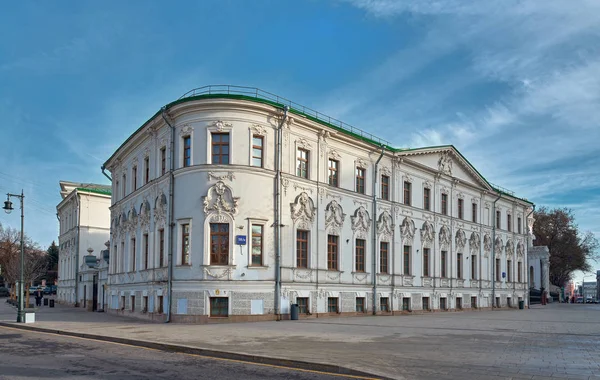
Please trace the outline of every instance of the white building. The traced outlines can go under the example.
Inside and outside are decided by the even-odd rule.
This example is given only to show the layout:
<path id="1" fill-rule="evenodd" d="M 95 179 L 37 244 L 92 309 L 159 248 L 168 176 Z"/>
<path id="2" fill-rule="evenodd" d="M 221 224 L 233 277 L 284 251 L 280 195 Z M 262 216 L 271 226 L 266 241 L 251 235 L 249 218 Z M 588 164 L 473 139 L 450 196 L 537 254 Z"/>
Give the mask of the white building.
<path id="1" fill-rule="evenodd" d="M 236 320 L 287 318 L 291 303 L 298 304 L 302 315 L 315 316 L 480 308 L 516 306 L 518 300 L 527 299 L 527 221 L 533 204 L 492 186 L 452 145 L 414 149 L 397 149 L 371 135 L 275 96 L 252 89 L 213 86 L 201 89 L 166 106 L 129 137 L 102 167 L 112 172 L 111 243 L 108 292 L 111 310 L 162 320 L 201 322 L 220 317 Z"/>
<path id="2" fill-rule="evenodd" d="M 97 278 L 87 282 L 83 277 L 88 268 L 83 257 L 88 255 L 90 250 L 99 254 L 104 248 L 110 236 L 110 217 L 111 187 L 105 185 L 77 183 L 60 181 L 62 201 L 57 205 L 57 214 L 59 221 L 59 259 L 57 296 L 58 302 L 85 307 L 92 310 L 95 298 L 93 290 L 93 283 L 97 283 Z"/>

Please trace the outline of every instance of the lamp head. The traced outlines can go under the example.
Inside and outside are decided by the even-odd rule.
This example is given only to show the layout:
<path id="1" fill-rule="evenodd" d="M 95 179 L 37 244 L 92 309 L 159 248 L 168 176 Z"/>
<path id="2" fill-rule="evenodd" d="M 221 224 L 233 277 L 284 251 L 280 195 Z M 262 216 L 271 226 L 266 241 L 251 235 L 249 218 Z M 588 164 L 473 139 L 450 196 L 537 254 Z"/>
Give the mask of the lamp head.
<path id="1" fill-rule="evenodd" d="M 3 208 L 7 214 L 11 214 L 9 213 L 14 209 L 12 205 L 12 202 L 8 199 L 4 202 L 4 206 Z"/>

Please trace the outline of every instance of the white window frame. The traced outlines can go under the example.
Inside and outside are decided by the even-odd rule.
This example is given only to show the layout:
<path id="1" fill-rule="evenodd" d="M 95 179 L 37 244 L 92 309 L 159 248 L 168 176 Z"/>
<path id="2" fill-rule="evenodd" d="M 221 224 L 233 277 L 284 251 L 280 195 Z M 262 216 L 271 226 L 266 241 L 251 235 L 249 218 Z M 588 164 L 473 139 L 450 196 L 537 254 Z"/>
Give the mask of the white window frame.
<path id="1" fill-rule="evenodd" d="M 210 165 L 218 165 L 212 163 L 212 133 L 225 133 L 229 134 L 229 164 L 217 164 L 220 165 L 232 165 L 234 162 L 234 151 L 232 148 L 234 145 L 234 137 L 232 132 L 233 128 L 231 124 L 224 122 L 219 122 L 215 121 L 209 125 L 206 129 L 206 143 L 207 141 L 206 150 L 206 163 Z"/>
<path id="2" fill-rule="evenodd" d="M 192 218 L 183 218 L 177 220 L 177 248 L 176 255 L 177 259 L 175 261 L 176 265 L 180 267 L 191 267 L 193 264 L 193 254 L 192 256 L 193 248 L 193 227 Z M 189 224 L 189 250 L 190 258 L 188 264 L 183 264 L 182 256 L 183 238 L 182 240 L 183 225 Z"/>

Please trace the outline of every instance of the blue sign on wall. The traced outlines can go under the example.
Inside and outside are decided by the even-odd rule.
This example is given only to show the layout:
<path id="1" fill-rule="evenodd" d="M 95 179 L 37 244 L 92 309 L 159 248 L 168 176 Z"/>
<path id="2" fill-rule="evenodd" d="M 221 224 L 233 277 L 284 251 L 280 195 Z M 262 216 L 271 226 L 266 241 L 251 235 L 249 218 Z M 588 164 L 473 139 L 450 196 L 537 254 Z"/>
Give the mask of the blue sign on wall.
<path id="1" fill-rule="evenodd" d="M 505 278 L 506 276 L 506 272 L 502 272 L 502 278 Z"/>
<path id="2" fill-rule="evenodd" d="M 239 245 L 246 245 L 247 237 L 244 235 L 236 235 L 236 244 Z"/>

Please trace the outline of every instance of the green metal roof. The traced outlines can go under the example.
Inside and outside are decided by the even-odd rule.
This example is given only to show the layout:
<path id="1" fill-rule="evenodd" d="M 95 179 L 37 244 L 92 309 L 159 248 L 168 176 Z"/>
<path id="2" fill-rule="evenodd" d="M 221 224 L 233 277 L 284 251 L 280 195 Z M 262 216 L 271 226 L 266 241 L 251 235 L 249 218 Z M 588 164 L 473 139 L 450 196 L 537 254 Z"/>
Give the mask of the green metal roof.
<path id="1" fill-rule="evenodd" d="M 80 192 L 87 192 L 94 193 L 98 194 L 111 196 L 111 192 L 112 193 L 110 189 L 100 188 L 89 188 L 77 187 L 76 190 Z"/>
<path id="2" fill-rule="evenodd" d="M 453 148 L 489 186 L 497 192 L 528 203 L 534 204 L 526 199 L 517 197 L 506 190 L 493 185 L 482 176 L 472 164 L 452 145 L 446 145 L 416 148 L 393 148 L 389 142 L 360 129 L 284 98 L 257 88 L 227 85 L 209 85 L 192 90 L 165 106 L 167 110 L 176 105 L 192 101 L 207 99 L 228 99 L 245 100 L 270 105 L 277 108 L 289 107 L 288 112 L 310 120 L 372 145 L 379 149 L 383 148 L 391 153 L 443 148 Z M 129 137 L 113 154 L 105 163 L 103 167 L 115 156 L 117 152 L 151 121 L 162 113 L 162 107 Z"/>

